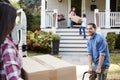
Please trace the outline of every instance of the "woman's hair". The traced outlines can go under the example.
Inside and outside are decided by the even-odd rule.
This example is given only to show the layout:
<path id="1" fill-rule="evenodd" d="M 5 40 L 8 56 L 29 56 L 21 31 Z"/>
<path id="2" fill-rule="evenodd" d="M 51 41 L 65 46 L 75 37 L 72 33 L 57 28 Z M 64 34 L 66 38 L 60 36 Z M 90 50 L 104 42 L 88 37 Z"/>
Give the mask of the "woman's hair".
<path id="1" fill-rule="evenodd" d="M 4 2 L 0 2 L 0 45 L 3 43 L 6 37 L 6 36 L 10 34 L 14 27 L 15 20 L 17 15 L 16 10 L 10 3 L 6 2 L 2 1 Z"/>
<path id="2" fill-rule="evenodd" d="M 96 25 L 94 23 L 90 23 L 87 25 L 92 25 L 93 28 L 96 29 Z"/>
<path id="3" fill-rule="evenodd" d="M 70 12 L 74 10 L 73 9 L 76 7 L 72 7 L 69 13 L 72 13 Z"/>
<path id="4" fill-rule="evenodd" d="M 0 2 L 5 2 L 10 4 L 9 0 L 0 0 Z"/>

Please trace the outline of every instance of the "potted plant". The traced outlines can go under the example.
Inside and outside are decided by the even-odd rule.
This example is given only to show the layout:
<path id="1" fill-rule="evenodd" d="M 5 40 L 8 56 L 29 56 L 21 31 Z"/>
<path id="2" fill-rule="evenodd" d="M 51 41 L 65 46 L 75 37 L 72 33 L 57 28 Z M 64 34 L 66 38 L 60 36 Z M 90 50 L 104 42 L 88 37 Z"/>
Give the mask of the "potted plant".
<path id="1" fill-rule="evenodd" d="M 58 55 L 59 51 L 59 47 L 60 39 L 60 35 L 58 34 L 53 34 L 52 37 L 52 54 L 54 55 Z"/>

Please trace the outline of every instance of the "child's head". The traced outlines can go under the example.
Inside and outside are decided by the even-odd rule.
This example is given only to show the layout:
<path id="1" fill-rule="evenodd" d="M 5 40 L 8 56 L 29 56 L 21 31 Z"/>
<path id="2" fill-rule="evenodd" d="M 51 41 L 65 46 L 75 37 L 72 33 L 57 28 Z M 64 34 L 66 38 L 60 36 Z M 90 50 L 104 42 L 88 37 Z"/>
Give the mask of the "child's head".
<path id="1" fill-rule="evenodd" d="M 83 14 L 83 17 L 86 17 L 86 14 Z"/>
<path id="2" fill-rule="evenodd" d="M 3 42 L 7 36 L 7 35 L 11 34 L 11 32 L 13 29 L 15 25 L 15 20 L 17 15 L 16 10 L 10 3 L 6 2 L 0 2 L 0 46 L 2 42 L 3 44 Z"/>

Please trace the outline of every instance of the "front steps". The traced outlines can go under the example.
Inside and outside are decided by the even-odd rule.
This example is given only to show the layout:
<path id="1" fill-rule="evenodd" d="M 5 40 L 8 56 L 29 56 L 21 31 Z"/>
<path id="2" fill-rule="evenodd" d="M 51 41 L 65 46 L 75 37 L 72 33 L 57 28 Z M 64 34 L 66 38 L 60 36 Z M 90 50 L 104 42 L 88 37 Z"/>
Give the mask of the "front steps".
<path id="1" fill-rule="evenodd" d="M 86 40 L 85 38 L 84 40 L 83 35 L 79 35 L 79 28 L 69 28 L 65 29 L 66 28 L 62 29 L 57 29 L 57 32 L 55 32 L 61 35 L 60 45 L 59 49 L 59 53 L 60 55 L 75 54 L 86 54 L 87 52 L 87 47 L 86 42 L 87 44 L 88 35 Z"/>

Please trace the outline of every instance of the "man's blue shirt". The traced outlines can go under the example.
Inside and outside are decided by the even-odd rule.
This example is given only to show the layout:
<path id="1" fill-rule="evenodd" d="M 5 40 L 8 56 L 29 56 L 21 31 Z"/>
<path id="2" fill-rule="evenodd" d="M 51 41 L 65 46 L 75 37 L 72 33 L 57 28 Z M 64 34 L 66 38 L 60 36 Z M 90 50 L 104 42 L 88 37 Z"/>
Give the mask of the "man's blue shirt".
<path id="1" fill-rule="evenodd" d="M 102 55 L 106 56 L 105 57 L 102 67 L 107 66 L 111 65 L 110 64 L 110 59 L 108 47 L 106 40 L 103 36 L 97 33 L 95 33 L 93 37 L 88 40 L 87 45 L 88 50 L 88 54 L 92 56 L 92 58 L 95 68 L 97 68 L 99 60 L 99 56 Z"/>

